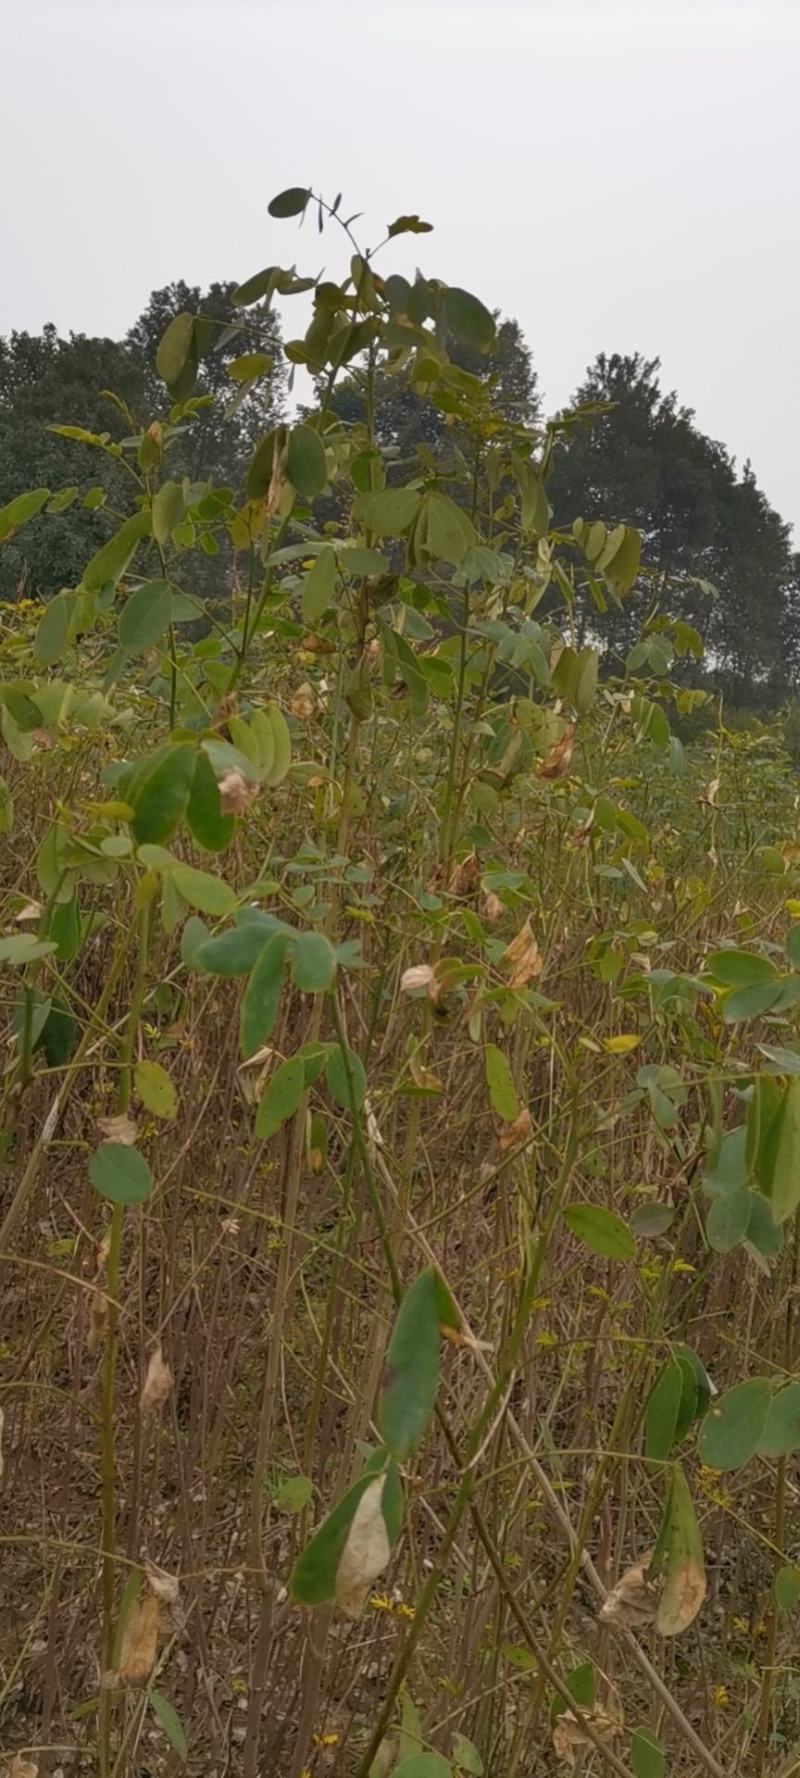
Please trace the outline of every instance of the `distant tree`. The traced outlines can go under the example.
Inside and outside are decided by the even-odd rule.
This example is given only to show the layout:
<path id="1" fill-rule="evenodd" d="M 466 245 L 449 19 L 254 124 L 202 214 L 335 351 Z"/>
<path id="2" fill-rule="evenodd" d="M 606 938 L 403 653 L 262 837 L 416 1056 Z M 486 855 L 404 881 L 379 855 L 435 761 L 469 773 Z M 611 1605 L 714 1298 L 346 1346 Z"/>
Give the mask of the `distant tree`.
<path id="1" fill-rule="evenodd" d="M 26 489 L 45 485 L 54 491 L 78 484 L 83 494 L 92 486 L 102 487 L 112 508 L 121 503 L 126 471 L 97 449 L 61 439 L 47 429 L 53 423 L 80 425 L 88 431 L 119 436 L 124 429 L 116 409 L 98 393 L 111 388 L 127 400 L 134 400 L 141 386 L 137 368 L 123 344 L 77 335 L 62 339 L 50 324 L 38 336 L 19 331 L 0 339 L 0 507 Z M 6 543 L 0 555 L 0 598 L 38 594 L 44 597 L 77 581 L 87 558 L 107 534 L 108 522 L 77 499 L 64 513 L 48 515 Z"/>
<path id="2" fill-rule="evenodd" d="M 244 469 L 257 439 L 278 418 L 283 398 L 283 370 L 273 370 L 233 409 L 238 387 L 227 371 L 234 357 L 251 348 L 269 352 L 278 339 L 278 321 L 273 314 L 258 322 L 258 338 L 251 324 L 219 346 L 224 326 L 241 324 L 242 317 L 230 298 L 234 285 L 213 284 L 207 293 L 179 281 L 155 293 L 123 342 L 72 335 L 63 339 L 51 324 L 39 336 L 16 332 L 0 340 L 0 507 L 26 488 L 79 486 L 79 495 L 63 514 L 47 513 L 5 545 L 0 555 L 0 599 L 26 595 L 43 598 L 76 583 L 89 556 L 111 529 L 115 510 L 127 504 L 127 470 L 100 450 L 57 437 L 48 427 L 65 423 L 120 440 L 130 431 L 118 409 L 99 392 L 112 391 L 123 399 L 140 427 L 169 409 L 169 399 L 154 366 L 158 343 L 171 317 L 183 308 L 211 316 L 216 324 L 198 374 L 198 392 L 225 393 L 230 401 L 197 414 L 170 448 L 169 473 L 240 487 Z M 107 505 L 88 511 L 82 500 L 91 487 L 103 488 Z"/>
<path id="3" fill-rule="evenodd" d="M 171 449 L 170 464 L 172 475 L 187 474 L 193 481 L 209 478 L 236 486 L 259 438 L 276 423 L 283 409 L 286 373 L 276 352 L 274 367 L 234 409 L 238 386 L 229 373 L 229 366 L 242 353 L 256 350 L 272 354 L 281 339 L 278 317 L 272 312 L 254 318 L 251 311 L 247 316 L 231 300 L 236 284 L 214 282 L 205 292 L 180 280 L 152 293 L 147 305 L 127 335 L 126 345 L 142 377 L 142 399 L 148 415 L 165 405 L 165 389 L 156 369 L 156 350 L 170 320 L 183 310 L 210 318 L 209 343 L 200 365 L 196 394 L 209 393 L 222 400 L 198 414 Z"/>
<path id="4" fill-rule="evenodd" d="M 567 525 L 576 517 L 634 524 L 643 534 L 643 562 L 651 573 L 642 579 L 642 596 L 601 621 L 611 646 L 625 651 L 642 620 L 643 601 L 658 599 L 701 631 L 709 649 L 708 666 L 734 695 L 764 700 L 785 673 L 786 602 L 797 582 L 788 529 L 760 491 L 748 466 L 740 477 L 726 449 L 698 431 L 692 412 L 660 389 L 658 359 L 600 354 L 576 392 L 572 405 L 608 404 L 610 410 L 569 431 L 558 454 L 549 490 L 556 524 Z"/>

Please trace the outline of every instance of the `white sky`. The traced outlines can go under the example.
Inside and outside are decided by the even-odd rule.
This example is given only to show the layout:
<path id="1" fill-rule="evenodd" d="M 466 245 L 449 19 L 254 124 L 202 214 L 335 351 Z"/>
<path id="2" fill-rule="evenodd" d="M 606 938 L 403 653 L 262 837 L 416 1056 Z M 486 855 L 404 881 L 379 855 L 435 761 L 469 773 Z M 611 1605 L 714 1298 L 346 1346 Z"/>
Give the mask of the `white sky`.
<path id="1" fill-rule="evenodd" d="M 153 289 L 180 276 L 198 284 L 296 260 L 302 271 L 343 270 L 344 256 L 332 237 L 269 219 L 266 202 L 287 184 L 309 184 L 364 214 L 364 240 L 370 245 L 398 212 L 416 210 L 436 225 L 434 235 L 393 242 L 384 269 L 422 270 L 467 287 L 519 320 L 532 347 L 548 409 L 563 405 L 597 350 L 642 351 L 662 358 L 664 384 L 695 410 L 702 428 L 752 465 L 768 496 L 786 518 L 799 524 L 800 320 L 800 0 L 269 0 L 0 0 L 3 58 L 0 140 L 0 333 L 55 322 L 60 330 L 121 335 Z M 306 325 L 296 307 L 286 318 L 290 337 Z"/>

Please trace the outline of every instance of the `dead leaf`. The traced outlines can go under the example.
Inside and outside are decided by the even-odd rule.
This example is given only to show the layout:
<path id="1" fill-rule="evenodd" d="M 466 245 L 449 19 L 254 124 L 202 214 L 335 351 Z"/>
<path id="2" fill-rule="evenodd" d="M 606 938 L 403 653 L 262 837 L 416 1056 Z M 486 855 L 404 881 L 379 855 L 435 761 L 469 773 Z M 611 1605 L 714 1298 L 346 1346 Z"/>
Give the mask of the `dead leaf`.
<path id="1" fill-rule="evenodd" d="M 512 966 L 512 972 L 509 986 L 512 990 L 522 988 L 542 973 L 543 961 L 537 942 L 534 936 L 528 919 L 504 952 L 502 961 Z"/>
<path id="2" fill-rule="evenodd" d="M 143 1413 L 154 1411 L 161 1407 L 168 1398 L 173 1382 L 173 1376 L 170 1368 L 164 1360 L 160 1342 L 151 1354 L 145 1379 L 140 1396 L 140 1408 Z"/>
<path id="3" fill-rule="evenodd" d="M 238 768 L 233 768 L 222 775 L 218 781 L 222 814 L 242 815 L 250 807 L 258 793 L 257 785 L 249 783 Z"/>
<path id="4" fill-rule="evenodd" d="M 553 1747 L 557 1757 L 567 1762 L 573 1770 L 577 1767 L 580 1750 L 594 1745 L 571 1710 L 567 1709 L 559 1715 L 554 1726 L 552 1737 Z M 590 1724 L 604 1744 L 609 1745 L 624 1732 L 619 1719 L 600 1707 L 595 1707 L 592 1711 L 583 1710 L 583 1717 Z"/>
<path id="5" fill-rule="evenodd" d="M 468 896 L 474 893 L 478 886 L 480 874 L 480 868 L 477 856 L 473 851 L 454 867 L 449 880 L 448 887 L 450 893 L 460 897 Z"/>
<path id="6" fill-rule="evenodd" d="M 98 1128 L 103 1134 L 107 1140 L 126 1146 L 135 1146 L 137 1138 L 137 1126 L 125 1112 L 117 1115 L 97 1119 Z"/>
<path id="7" fill-rule="evenodd" d="M 539 766 L 538 775 L 540 779 L 558 779 L 567 775 L 571 764 L 574 746 L 574 728 L 568 725 L 559 741 L 551 747 Z"/>
<path id="8" fill-rule="evenodd" d="M 369 1483 L 359 1501 L 349 1529 L 336 1574 L 335 1599 L 338 1606 L 348 1617 L 356 1618 L 361 1615 L 373 1583 L 384 1570 L 390 1558 L 391 1548 L 382 1509 L 382 1496 L 387 1476 L 381 1475 Z"/>
<path id="9" fill-rule="evenodd" d="M 485 897 L 482 910 L 485 918 L 490 922 L 494 922 L 501 917 L 504 911 L 504 907 L 502 902 L 498 896 L 493 892 L 488 892 Z"/>
<path id="10" fill-rule="evenodd" d="M 40 918 L 42 911 L 41 904 L 34 900 L 31 900 L 24 905 L 16 915 L 16 922 L 21 923 L 31 921 L 36 921 Z"/>
<path id="11" fill-rule="evenodd" d="M 428 965 L 418 965 L 407 968 L 402 975 L 400 983 L 400 992 L 405 993 L 410 993 L 423 988 L 427 989 L 428 997 L 435 1001 L 438 996 L 438 983 L 434 969 Z"/>
<path id="12" fill-rule="evenodd" d="M 304 682 L 292 696 L 290 702 L 290 711 L 297 721 L 308 721 L 314 711 L 314 698 L 311 686 Z"/>
<path id="13" fill-rule="evenodd" d="M 498 1133 L 498 1146 L 501 1153 L 506 1153 L 528 1139 L 532 1132 L 532 1121 L 528 1107 L 523 1107 L 516 1119 L 511 1123 L 502 1126 Z"/>
<path id="14" fill-rule="evenodd" d="M 134 1603 L 126 1622 L 118 1677 L 124 1684 L 143 1685 L 149 1678 L 155 1662 L 160 1622 L 160 1601 L 155 1593 L 149 1590 L 145 1595 Z"/>
<path id="15" fill-rule="evenodd" d="M 145 1570 L 149 1587 L 158 1600 L 173 1606 L 179 1599 L 179 1579 L 146 1557 L 145 1562 Z"/>
<path id="16" fill-rule="evenodd" d="M 647 1571 L 651 1557 L 649 1552 L 644 1559 L 624 1572 L 601 1606 L 598 1616 L 600 1623 L 613 1630 L 622 1632 L 640 1627 L 653 1622 L 656 1614 L 657 1591 L 647 1578 Z"/>
<path id="17" fill-rule="evenodd" d="M 38 1778 L 39 1768 L 37 1764 L 25 1758 L 20 1754 L 14 1754 L 9 1770 L 9 1778 Z"/>

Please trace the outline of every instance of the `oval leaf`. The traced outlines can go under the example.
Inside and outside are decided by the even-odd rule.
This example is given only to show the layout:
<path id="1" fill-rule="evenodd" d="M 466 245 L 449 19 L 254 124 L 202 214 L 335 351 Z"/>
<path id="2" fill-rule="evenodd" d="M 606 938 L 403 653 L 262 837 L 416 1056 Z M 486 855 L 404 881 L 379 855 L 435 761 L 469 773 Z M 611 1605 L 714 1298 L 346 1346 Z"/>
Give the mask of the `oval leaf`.
<path id="1" fill-rule="evenodd" d="M 91 1182 L 97 1192 L 102 1196 L 117 1204 L 130 1205 L 144 1202 L 152 1188 L 153 1180 L 148 1164 L 136 1148 L 114 1142 L 105 1142 L 97 1149 L 92 1157 L 89 1170 Z"/>
<path id="2" fill-rule="evenodd" d="M 754 1378 L 735 1387 L 724 1394 L 707 1415 L 700 1432 L 699 1449 L 701 1460 L 708 1467 L 719 1470 L 734 1469 L 747 1462 L 756 1451 L 763 1435 L 772 1398 L 769 1380 L 765 1378 Z"/>
<path id="3" fill-rule="evenodd" d="M 386 1357 L 383 1387 L 378 1406 L 378 1426 L 387 1446 L 398 1459 L 405 1459 L 419 1444 L 431 1418 L 438 1384 L 440 1349 L 437 1276 L 434 1268 L 428 1268 L 417 1278 L 404 1297 L 400 1307 Z"/>
<path id="4" fill-rule="evenodd" d="M 584 1203 L 568 1205 L 564 1212 L 564 1219 L 572 1232 L 594 1252 L 605 1258 L 623 1261 L 634 1257 L 635 1245 L 632 1233 L 624 1221 L 617 1215 L 600 1206 Z"/>

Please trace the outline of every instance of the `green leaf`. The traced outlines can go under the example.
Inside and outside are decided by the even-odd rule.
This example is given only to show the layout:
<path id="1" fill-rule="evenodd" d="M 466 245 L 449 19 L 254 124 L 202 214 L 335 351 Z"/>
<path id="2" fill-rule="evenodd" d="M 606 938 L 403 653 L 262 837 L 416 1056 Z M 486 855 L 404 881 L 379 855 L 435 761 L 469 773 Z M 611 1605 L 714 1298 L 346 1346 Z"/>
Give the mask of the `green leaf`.
<path id="1" fill-rule="evenodd" d="M 268 205 L 268 212 L 270 216 L 280 219 L 286 219 L 303 214 L 311 198 L 312 194 L 308 188 L 288 188 L 275 196 Z"/>
<path id="2" fill-rule="evenodd" d="M 273 360 L 267 353 L 252 351 L 240 355 L 227 366 L 227 373 L 235 382 L 244 383 L 267 374 L 272 369 Z"/>
<path id="3" fill-rule="evenodd" d="M 773 964 L 767 959 L 757 954 L 727 948 L 711 954 L 706 963 L 707 972 L 718 982 L 725 986 L 737 988 L 776 981 L 777 973 Z"/>
<path id="4" fill-rule="evenodd" d="M 663 1461 L 667 1459 L 675 1439 L 679 1412 L 684 1385 L 682 1366 L 671 1357 L 661 1371 L 647 1401 L 645 1412 L 645 1454 L 648 1459 Z"/>
<path id="5" fill-rule="evenodd" d="M 22 932 L 0 937 L 0 963 L 5 962 L 19 967 L 45 956 L 53 954 L 57 948 L 54 942 L 37 939 L 35 932 Z"/>
<path id="6" fill-rule="evenodd" d="M 303 1058 L 295 1055 L 282 1063 L 271 1077 L 258 1106 L 255 1123 L 255 1134 L 258 1139 L 267 1140 L 298 1110 L 305 1087 L 305 1068 Z"/>
<path id="7" fill-rule="evenodd" d="M 441 1755 L 431 1752 L 424 1752 L 409 1756 L 393 1769 L 392 1778 L 453 1778 L 452 1767 Z"/>
<path id="8" fill-rule="evenodd" d="M 633 1732 L 631 1738 L 631 1764 L 635 1778 L 663 1778 L 666 1770 L 664 1756 L 659 1743 L 651 1730 L 646 1727 L 638 1727 Z"/>
<path id="9" fill-rule="evenodd" d="M 354 1104 L 355 1111 L 360 1111 L 363 1106 L 367 1089 L 367 1081 L 363 1063 L 354 1050 L 347 1048 L 346 1058 L 339 1043 L 332 1046 L 327 1058 L 325 1072 L 326 1082 L 331 1095 L 337 1103 L 348 1109 Z"/>
<path id="10" fill-rule="evenodd" d="M 335 589 L 336 569 L 336 558 L 334 550 L 330 545 L 326 545 L 316 558 L 303 583 L 302 596 L 302 613 L 304 621 L 310 625 L 316 623 L 328 609 Z"/>
<path id="11" fill-rule="evenodd" d="M 153 1182 L 149 1166 L 137 1149 L 117 1142 L 105 1142 L 95 1151 L 90 1163 L 89 1173 L 91 1182 L 98 1194 L 117 1204 L 128 1205 L 141 1203 L 147 1198 L 152 1188 Z"/>
<path id="12" fill-rule="evenodd" d="M 439 1374 L 440 1342 L 436 1270 L 432 1267 L 422 1272 L 407 1292 L 400 1306 L 385 1360 L 384 1386 L 379 1400 L 377 1418 L 380 1431 L 387 1447 L 402 1461 L 419 1445 L 433 1413 Z"/>
<path id="13" fill-rule="evenodd" d="M 314 1487 L 311 1479 L 304 1476 L 294 1476 L 286 1479 L 278 1488 L 274 1497 L 275 1506 L 280 1510 L 290 1514 L 300 1513 L 309 1505 L 313 1497 Z"/>
<path id="14" fill-rule="evenodd" d="M 786 1565 L 776 1573 L 774 1583 L 774 1593 L 777 1605 L 781 1611 L 790 1611 L 800 1597 L 800 1567 L 795 1565 Z"/>
<path id="15" fill-rule="evenodd" d="M 146 582 L 134 590 L 126 600 L 120 616 L 118 634 L 120 646 L 131 652 L 141 652 L 156 644 L 168 629 L 171 619 L 172 598 L 169 586 L 163 581 Z"/>
<path id="16" fill-rule="evenodd" d="M 60 659 L 67 641 L 70 622 L 76 599 L 75 593 L 63 591 L 49 600 L 39 621 L 34 640 L 34 651 L 41 666 L 49 667 Z"/>
<path id="17" fill-rule="evenodd" d="M 635 1256 L 634 1238 L 627 1224 L 617 1214 L 597 1205 L 583 1202 L 568 1205 L 563 1213 L 565 1221 L 572 1232 L 594 1252 L 609 1259 L 625 1261 Z"/>
<path id="18" fill-rule="evenodd" d="M 238 925 L 214 937 L 206 936 L 205 942 L 199 945 L 195 955 L 195 966 L 208 973 L 230 978 L 248 974 L 260 957 L 268 938 L 281 930 L 281 923 L 273 918 L 271 926 L 266 928 L 259 924 L 249 923 Z M 284 937 L 288 939 L 288 931 L 284 931 Z"/>
<path id="19" fill-rule="evenodd" d="M 420 219 L 418 214 L 400 215 L 387 229 L 387 238 L 392 238 L 405 233 L 421 234 L 432 231 L 432 225 Z"/>
<path id="20" fill-rule="evenodd" d="M 768 1197 L 775 1222 L 780 1225 L 793 1214 L 800 1202 L 800 1077 L 791 1077 L 785 1090 L 783 1101 L 770 1125 L 763 1152 L 764 1156 L 763 1170 L 761 1182 Z"/>
<path id="21" fill-rule="evenodd" d="M 665 1516 L 648 1572 L 651 1577 L 663 1574 L 663 1586 L 656 1616 L 656 1626 L 661 1635 L 680 1634 L 694 1619 L 705 1597 L 706 1581 L 701 1537 L 691 1495 L 681 1465 L 677 1462 L 672 1468 Z"/>
<path id="22" fill-rule="evenodd" d="M 665 1233 L 674 1220 L 675 1210 L 667 1204 L 651 1203 L 642 1205 L 633 1211 L 630 1220 L 630 1229 L 635 1238 L 655 1238 Z"/>
<path id="23" fill-rule="evenodd" d="M 699 1447 L 701 1461 L 710 1468 L 724 1470 L 737 1468 L 748 1461 L 756 1451 L 763 1435 L 772 1398 L 769 1379 L 755 1378 L 736 1386 L 721 1397 L 706 1416 L 700 1432 Z"/>
<path id="24" fill-rule="evenodd" d="M 195 327 L 195 318 L 189 313 L 184 311 L 173 317 L 161 338 L 156 353 L 156 369 L 176 399 L 183 400 L 190 394 L 193 384 L 197 358 Z"/>
<path id="25" fill-rule="evenodd" d="M 150 532 L 150 513 L 142 509 L 124 522 L 112 538 L 97 551 L 84 569 L 82 584 L 87 591 L 97 591 L 110 582 L 116 583 L 128 566 L 140 541 Z"/>
<path id="26" fill-rule="evenodd" d="M 496 1045 L 490 1043 L 486 1046 L 484 1058 L 485 1074 L 492 1106 L 497 1116 L 506 1122 L 514 1122 L 519 1115 L 520 1109 L 516 1091 L 506 1057 Z"/>
<path id="27" fill-rule="evenodd" d="M 233 911 L 236 904 L 236 896 L 229 884 L 211 874 L 184 864 L 177 864 L 172 873 L 174 883 L 180 894 L 189 905 L 202 913 L 215 917 L 221 917 Z"/>
<path id="28" fill-rule="evenodd" d="M 778 1458 L 800 1448 L 800 1383 L 791 1383 L 774 1394 L 770 1403 L 764 1428 L 758 1444 L 759 1455 Z"/>
<path id="29" fill-rule="evenodd" d="M 164 1119 L 172 1119 L 177 1113 L 177 1096 L 175 1087 L 168 1073 L 159 1063 L 148 1060 L 141 1060 L 134 1065 L 134 1082 L 136 1093 L 147 1110 L 157 1117 Z"/>
<path id="30" fill-rule="evenodd" d="M 12 832 L 14 821 L 14 807 L 12 795 L 6 780 L 0 775 L 0 836 L 5 836 Z"/>
<path id="31" fill-rule="evenodd" d="M 227 849 L 235 827 L 235 816 L 223 814 L 217 778 L 206 753 L 202 749 L 197 752 L 189 800 L 186 809 L 186 820 L 193 837 L 203 850 L 214 853 Z"/>
<path id="32" fill-rule="evenodd" d="M 461 1734 L 455 1733 L 453 1739 L 452 1757 L 455 1764 L 463 1773 L 476 1774 L 476 1778 L 482 1778 L 485 1768 L 481 1757 L 473 1742 Z"/>
<path id="33" fill-rule="evenodd" d="M 327 480 L 327 468 L 324 448 L 319 434 L 308 424 L 299 424 L 289 431 L 286 462 L 286 474 L 292 485 L 298 493 L 308 498 L 315 496 L 324 488 Z"/>
<path id="34" fill-rule="evenodd" d="M 153 500 L 152 507 L 152 530 L 154 538 L 162 546 L 168 542 L 172 533 L 183 520 L 185 509 L 183 488 L 173 480 L 168 480 L 160 487 Z"/>
<path id="35" fill-rule="evenodd" d="M 780 980 L 758 982 L 727 994 L 722 1003 L 722 1015 L 725 1023 L 733 1023 L 759 1017 L 771 1009 L 781 996 L 784 985 Z"/>
<path id="36" fill-rule="evenodd" d="M 56 944 L 56 955 L 60 961 L 70 961 L 78 955 L 81 946 L 82 932 L 77 898 L 74 894 L 68 901 L 55 905 L 49 920 L 48 937 Z"/>
<path id="37" fill-rule="evenodd" d="M 50 489 L 40 487 L 18 495 L 0 509 L 0 542 L 21 526 L 37 515 L 50 498 Z"/>
<path id="38" fill-rule="evenodd" d="M 322 933 L 308 932 L 297 936 L 292 946 L 292 977 L 296 987 L 304 992 L 318 992 L 331 987 L 336 971 L 336 955 L 328 939 Z"/>
<path id="39" fill-rule="evenodd" d="M 171 1703 L 156 1689 L 150 1687 L 148 1694 L 150 1704 L 168 1739 L 181 1761 L 185 1762 L 188 1757 L 188 1746 L 186 1736 L 179 1717 Z"/>
<path id="40" fill-rule="evenodd" d="M 449 497 L 434 491 L 425 496 L 424 505 L 425 527 L 425 546 L 433 556 L 457 567 L 461 564 L 467 552 L 475 544 L 475 530 L 469 518 Z"/>
<path id="41" fill-rule="evenodd" d="M 247 1060 L 264 1044 L 272 1032 L 278 1012 L 283 982 L 283 975 L 288 935 L 279 931 L 270 936 L 263 945 L 249 979 L 240 1010 L 240 1047 L 243 1058 Z"/>
<path id="42" fill-rule="evenodd" d="M 54 1002 L 42 1029 L 41 1043 L 48 1065 L 53 1068 L 63 1068 L 76 1048 L 79 1034 L 77 1022 L 61 1003 Z"/>
<path id="43" fill-rule="evenodd" d="M 752 1204 L 752 1194 L 744 1187 L 739 1187 L 715 1199 L 710 1208 L 706 1225 L 706 1233 L 709 1244 L 716 1252 L 727 1253 L 731 1251 L 745 1238 L 750 1220 Z"/>
<path id="44" fill-rule="evenodd" d="M 191 968 L 198 968 L 197 958 L 200 950 L 209 939 L 208 929 L 204 922 L 196 915 L 192 915 L 186 921 L 181 938 L 181 959 L 185 966 Z"/>
<path id="45" fill-rule="evenodd" d="M 355 505 L 356 514 L 366 530 L 385 536 L 399 537 L 406 531 L 416 517 L 422 497 L 415 489 L 400 486 L 359 497 Z"/>
<path id="46" fill-rule="evenodd" d="M 448 330 L 460 341 L 481 351 L 489 350 L 494 344 L 496 331 L 494 317 L 481 301 L 465 290 L 451 286 L 444 291 L 442 302 L 444 317 Z"/>
<path id="47" fill-rule="evenodd" d="M 386 1465 L 386 1451 L 378 1451 L 366 1466 L 363 1474 L 322 1524 L 296 1563 L 289 1582 L 290 1594 L 297 1603 L 309 1606 L 318 1605 L 334 1598 L 339 1567 L 353 1519 L 362 1497 L 385 1468 L 385 1477 L 381 1508 L 390 1546 L 395 1542 L 402 1524 L 403 1502 L 402 1486 L 396 1465 L 392 1462 Z"/>
<path id="48" fill-rule="evenodd" d="M 423 1736 L 420 1715 L 409 1691 L 404 1687 L 402 1692 L 400 1733 L 398 1744 L 398 1757 L 400 1761 L 423 1750 Z"/>
<path id="49" fill-rule="evenodd" d="M 126 793 L 126 799 L 135 810 L 130 826 L 138 843 L 163 843 L 170 839 L 178 827 L 188 805 L 194 776 L 196 756 L 194 746 L 188 742 L 166 747 L 137 767 Z"/>

